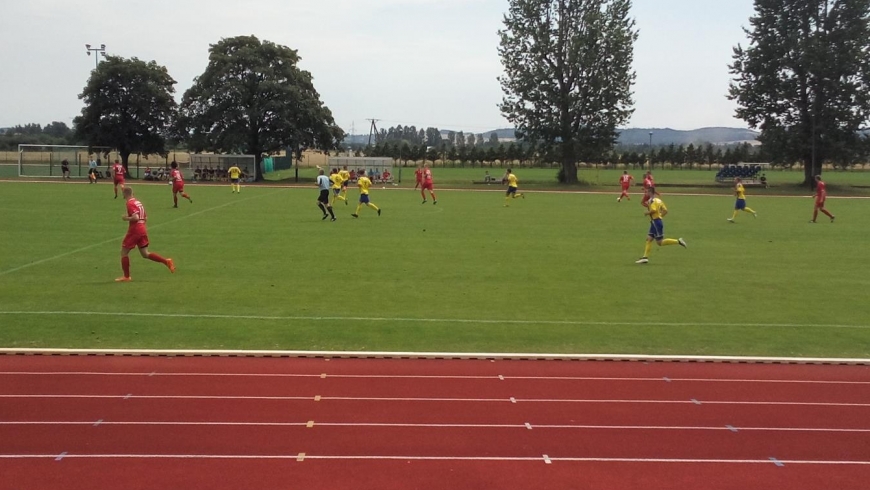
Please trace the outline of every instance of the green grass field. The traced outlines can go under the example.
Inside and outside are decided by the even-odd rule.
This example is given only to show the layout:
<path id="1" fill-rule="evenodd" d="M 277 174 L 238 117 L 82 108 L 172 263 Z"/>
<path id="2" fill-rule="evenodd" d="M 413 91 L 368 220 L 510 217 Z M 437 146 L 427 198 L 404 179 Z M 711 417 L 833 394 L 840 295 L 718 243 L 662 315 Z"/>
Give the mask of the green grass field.
<path id="1" fill-rule="evenodd" d="M 372 200 L 384 210 L 382 217 L 367 209 L 358 220 L 350 216 L 355 204 L 337 206 L 338 222 L 322 221 L 315 205 L 317 190 L 250 186 L 234 196 L 228 186 L 187 185 L 194 202 L 173 210 L 169 186 L 132 184 L 147 209 L 151 251 L 176 259 L 177 274 L 131 253 L 133 283 L 118 284 L 120 241 L 126 229 L 123 200 L 113 200 L 110 184 L 0 182 L 0 347 L 211 348 L 575 353 L 620 353 L 870 357 L 870 303 L 866 300 L 870 281 L 863 260 L 870 233 L 870 199 L 830 199 L 829 206 L 839 222 L 810 225 L 811 198 L 760 196 L 750 189 L 749 205 L 760 213 L 757 220 L 746 214 L 730 225 L 731 196 L 663 196 L 671 212 L 666 221 L 666 235 L 686 238 L 690 248 L 655 248 L 649 266 L 636 265 L 648 227 L 637 198 L 617 205 L 614 194 L 532 193 L 504 208 L 503 192 L 440 191 L 438 206 L 420 204 L 419 194 L 405 189 L 373 189 Z"/>

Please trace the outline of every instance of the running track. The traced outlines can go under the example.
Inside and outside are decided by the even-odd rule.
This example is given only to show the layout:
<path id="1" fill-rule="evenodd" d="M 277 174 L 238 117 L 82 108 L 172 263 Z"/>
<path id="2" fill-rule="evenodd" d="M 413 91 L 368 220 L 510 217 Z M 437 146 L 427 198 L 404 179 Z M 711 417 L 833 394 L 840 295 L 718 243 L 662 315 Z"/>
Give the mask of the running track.
<path id="1" fill-rule="evenodd" d="M 0 355 L 0 488 L 12 490 L 47 489 L 266 489 L 289 488 L 322 489 L 645 489 L 866 489 L 870 480 L 870 366 L 648 362 L 177 357 L 67 356 Z"/>

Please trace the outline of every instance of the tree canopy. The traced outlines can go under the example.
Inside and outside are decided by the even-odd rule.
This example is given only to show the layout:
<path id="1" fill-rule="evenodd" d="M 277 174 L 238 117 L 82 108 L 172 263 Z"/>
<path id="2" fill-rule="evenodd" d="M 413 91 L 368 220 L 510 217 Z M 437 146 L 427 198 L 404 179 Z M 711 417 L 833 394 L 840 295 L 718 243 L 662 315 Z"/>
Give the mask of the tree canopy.
<path id="1" fill-rule="evenodd" d="M 165 138 L 175 113 L 176 103 L 173 97 L 175 80 L 171 78 L 165 67 L 158 65 L 153 61 L 147 63 L 136 58 L 129 59 L 108 55 L 92 73 L 87 85 L 79 96 L 85 104 L 81 115 L 74 119 L 75 137 L 90 146 L 109 146 L 117 149 L 126 169 L 129 155 L 134 153 L 153 154 L 165 154 Z"/>
<path id="2" fill-rule="evenodd" d="M 768 152 L 779 160 L 804 161 L 805 184 L 812 185 L 814 175 L 820 174 L 823 162 L 844 163 L 861 153 L 864 142 L 860 134 L 870 115 L 870 0 L 755 0 L 755 16 L 750 18 L 751 28 L 745 29 L 749 42 L 749 47 L 735 46 L 730 70 L 734 78 L 727 97 L 738 102 L 737 116 L 747 122 L 751 128 L 761 130 L 760 140 Z"/>
<path id="3" fill-rule="evenodd" d="M 509 10 L 504 19 L 504 30 L 499 30 L 500 40 L 499 52 L 505 72 L 499 79 L 505 95 L 499 109 L 516 126 L 518 135 L 541 145 L 543 150 L 553 153 L 561 163 L 564 182 L 577 183 L 576 163 L 579 159 L 594 158 L 612 148 L 617 138 L 616 128 L 627 122 L 633 111 L 632 88 L 635 78 L 632 68 L 633 45 L 637 38 L 634 20 L 629 17 L 631 0 L 510 0 Z"/>
<path id="4" fill-rule="evenodd" d="M 286 148 L 300 157 L 303 150 L 310 148 L 328 150 L 335 149 L 344 137 L 344 132 L 335 124 L 331 111 L 321 102 L 310 73 L 297 67 L 300 58 L 295 50 L 250 36 L 241 36 L 222 40 L 210 47 L 208 65 L 203 74 L 195 79 L 191 88 L 184 93 L 179 116 L 179 132 L 193 151 L 214 151 L 255 155 L 257 180 L 262 177 L 261 160 L 264 153 L 275 153 Z"/>

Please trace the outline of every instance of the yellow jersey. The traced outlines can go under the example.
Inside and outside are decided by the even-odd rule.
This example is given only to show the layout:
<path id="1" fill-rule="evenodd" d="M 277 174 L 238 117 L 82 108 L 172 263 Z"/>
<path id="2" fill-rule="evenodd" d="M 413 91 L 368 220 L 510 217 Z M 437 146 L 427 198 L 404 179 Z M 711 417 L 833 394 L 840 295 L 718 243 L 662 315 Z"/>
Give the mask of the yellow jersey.
<path id="1" fill-rule="evenodd" d="M 342 177 L 337 173 L 333 174 L 332 173 L 329 177 L 331 182 L 332 182 L 332 189 L 340 189 L 342 185 L 343 181 Z"/>
<path id="2" fill-rule="evenodd" d="M 745 199 L 745 193 L 744 186 L 740 183 L 738 183 L 735 188 L 737 199 Z"/>
<path id="3" fill-rule="evenodd" d="M 659 198 L 654 198 L 649 201 L 649 215 L 651 220 L 660 219 L 667 213 L 667 209 L 665 203 Z"/>
<path id="4" fill-rule="evenodd" d="M 340 170 L 338 173 L 342 180 L 342 183 L 350 180 L 350 175 L 349 171 L 345 170 Z"/>
<path id="5" fill-rule="evenodd" d="M 516 176 L 512 173 L 507 176 L 508 181 L 508 186 L 511 187 L 518 187 L 518 180 Z"/>
<path id="6" fill-rule="evenodd" d="M 361 195 L 365 195 L 369 194 L 369 188 L 371 187 L 372 183 L 368 177 L 363 176 L 358 179 L 358 184 Z"/>
<path id="7" fill-rule="evenodd" d="M 231 179 L 236 179 L 240 178 L 241 172 L 242 172 L 240 168 L 236 166 L 232 166 L 226 171 L 228 172 Z"/>

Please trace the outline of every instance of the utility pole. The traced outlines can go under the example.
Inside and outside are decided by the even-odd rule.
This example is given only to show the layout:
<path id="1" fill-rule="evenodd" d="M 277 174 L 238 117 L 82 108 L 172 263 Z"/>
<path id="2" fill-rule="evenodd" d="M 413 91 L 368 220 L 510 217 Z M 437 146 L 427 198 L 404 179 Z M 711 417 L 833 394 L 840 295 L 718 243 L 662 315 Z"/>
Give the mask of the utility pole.
<path id="1" fill-rule="evenodd" d="M 376 138 L 377 137 L 378 131 L 376 124 L 377 121 L 380 121 L 377 119 L 366 119 L 371 122 L 368 142 L 368 146 L 371 146 L 372 142 L 372 137 L 374 134 Z"/>

